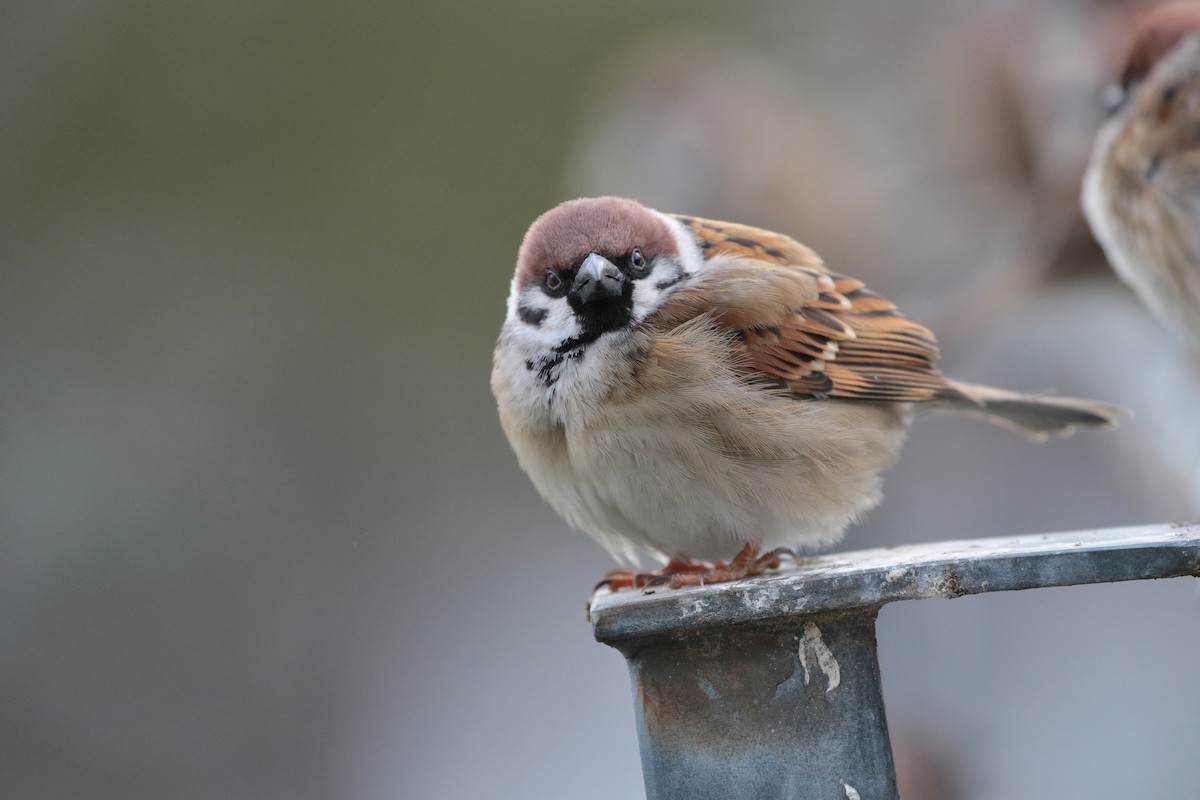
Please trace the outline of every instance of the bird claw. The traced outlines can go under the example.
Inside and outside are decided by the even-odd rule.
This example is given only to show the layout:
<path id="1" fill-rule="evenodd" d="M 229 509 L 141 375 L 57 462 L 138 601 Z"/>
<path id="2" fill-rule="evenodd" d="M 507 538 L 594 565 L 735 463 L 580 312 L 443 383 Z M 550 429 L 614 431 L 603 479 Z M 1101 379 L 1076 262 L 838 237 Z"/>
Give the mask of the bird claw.
<path id="1" fill-rule="evenodd" d="M 612 570 L 591 591 L 587 605 L 588 620 L 590 624 L 590 610 L 599 592 L 604 589 L 614 592 L 626 589 L 640 589 L 646 594 L 652 594 L 663 585 L 670 589 L 730 582 L 756 576 L 780 567 L 785 556 L 794 562 L 800 559 L 791 548 L 780 547 L 760 555 L 756 546 L 747 543 L 729 563 L 719 562 L 711 566 L 676 557 L 654 572 L 639 572 L 631 570 Z"/>
<path id="2" fill-rule="evenodd" d="M 708 569 L 676 574 L 670 577 L 669 587 L 675 589 L 684 587 L 729 582 L 756 576 L 780 567 L 785 556 L 795 561 L 799 558 L 791 548 L 777 548 L 759 556 L 757 548 L 747 543 L 727 565 L 719 563 Z"/>

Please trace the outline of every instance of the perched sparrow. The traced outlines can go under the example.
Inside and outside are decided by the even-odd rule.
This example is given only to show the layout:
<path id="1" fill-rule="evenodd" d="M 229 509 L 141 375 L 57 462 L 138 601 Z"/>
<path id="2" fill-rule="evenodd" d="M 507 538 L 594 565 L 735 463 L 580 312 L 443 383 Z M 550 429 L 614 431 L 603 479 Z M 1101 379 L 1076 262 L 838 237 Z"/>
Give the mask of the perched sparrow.
<path id="1" fill-rule="evenodd" d="M 1187 341 L 1200 346 L 1200 5 L 1167 6 L 1149 15 L 1139 27 L 1130 50 L 1119 89 L 1114 88 L 1114 111 L 1098 133 L 1083 185 L 1083 206 L 1091 228 L 1119 276 L 1130 285 L 1152 312 Z"/>
<path id="2" fill-rule="evenodd" d="M 1086 400 L 1030 396 L 948 380 L 937 370 L 935 337 L 857 280 L 828 271 L 816 253 L 787 236 L 751 227 L 657 212 L 629 199 L 604 197 L 566 202 L 535 220 L 521 245 L 491 378 L 503 427 L 522 465 L 543 497 L 574 526 L 587 531 L 617 557 L 635 560 L 638 547 L 670 560 L 673 585 L 737 578 L 779 563 L 772 553 L 757 559 L 762 548 L 829 545 L 838 540 L 847 525 L 880 502 L 880 473 L 895 461 L 915 408 L 936 407 L 976 415 L 1039 439 L 1071 433 L 1076 425 L 1109 426 L 1122 410 Z M 729 558 L 742 547 L 735 561 L 706 573 L 696 563 Z"/>

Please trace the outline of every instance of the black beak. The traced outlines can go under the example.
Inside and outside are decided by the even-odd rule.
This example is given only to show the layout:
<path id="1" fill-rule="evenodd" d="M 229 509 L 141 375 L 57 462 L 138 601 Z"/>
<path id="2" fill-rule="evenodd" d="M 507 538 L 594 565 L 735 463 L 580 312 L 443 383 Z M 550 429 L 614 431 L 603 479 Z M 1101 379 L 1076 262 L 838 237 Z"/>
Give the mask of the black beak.
<path id="1" fill-rule="evenodd" d="M 573 305 L 585 306 L 600 300 L 622 296 L 628 278 L 612 263 L 597 253 L 591 253 L 584 261 L 578 269 L 569 292 L 569 298 Z"/>

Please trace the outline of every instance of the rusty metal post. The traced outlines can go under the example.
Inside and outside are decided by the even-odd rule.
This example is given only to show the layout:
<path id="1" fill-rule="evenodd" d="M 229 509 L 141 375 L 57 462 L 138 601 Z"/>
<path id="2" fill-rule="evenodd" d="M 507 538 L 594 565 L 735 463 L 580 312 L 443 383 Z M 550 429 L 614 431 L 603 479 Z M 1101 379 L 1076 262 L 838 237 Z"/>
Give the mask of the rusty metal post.
<path id="1" fill-rule="evenodd" d="M 626 592 L 600 597 L 591 610 L 595 637 L 625 654 L 631 673 L 647 795 L 650 800 L 783 798 L 892 799 L 897 797 L 876 652 L 875 621 L 880 606 L 892 601 L 1090 583 L 1200 575 L 1200 525 L 1178 525 L 947 542 L 811 558 L 799 569 L 730 584 L 645 594 Z"/>

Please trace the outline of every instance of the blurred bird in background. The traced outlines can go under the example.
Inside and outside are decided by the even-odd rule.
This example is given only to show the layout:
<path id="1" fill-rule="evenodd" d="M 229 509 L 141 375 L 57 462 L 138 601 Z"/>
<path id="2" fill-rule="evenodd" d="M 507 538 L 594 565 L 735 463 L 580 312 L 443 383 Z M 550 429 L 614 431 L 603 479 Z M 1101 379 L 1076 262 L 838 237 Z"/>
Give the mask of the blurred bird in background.
<path id="1" fill-rule="evenodd" d="M 1188 3 L 1163 7 L 1147 15 L 1140 23 L 1130 45 L 1119 85 L 1113 87 L 1111 116 L 1100 129 L 1084 183 L 1083 205 L 1092 229 L 1118 275 L 1131 286 L 1148 308 L 1191 348 L 1200 348 L 1200 5 Z"/>
<path id="2" fill-rule="evenodd" d="M 1146 343 L 1137 362 L 1147 386 L 1139 400 L 1149 434 L 1126 441 L 1144 484 L 1159 499 L 1158 506 L 1171 515 L 1193 516 L 1200 511 L 1200 418 L 1191 399 L 1200 391 L 1200 84 L 1200 4 L 1176 3 L 1157 7 L 1136 6 L 1138 13 L 1123 27 L 1121 41 L 1112 43 L 1105 74 L 1113 79 L 1106 89 L 1109 116 L 1098 128 L 1082 186 L 1082 206 L 1091 229 L 1113 269 L 1167 330 Z"/>

